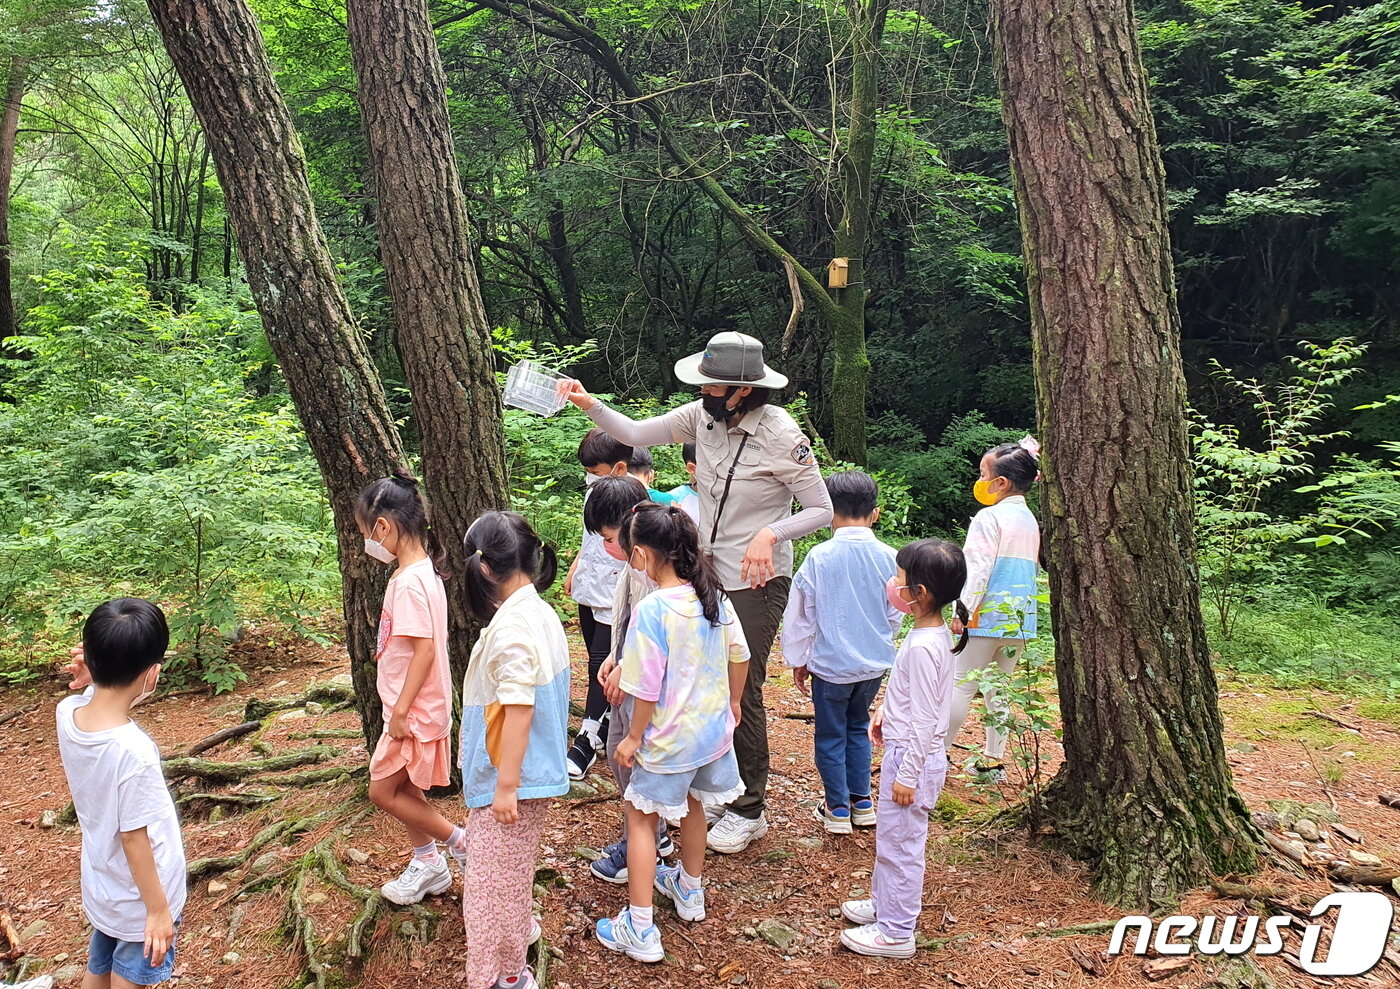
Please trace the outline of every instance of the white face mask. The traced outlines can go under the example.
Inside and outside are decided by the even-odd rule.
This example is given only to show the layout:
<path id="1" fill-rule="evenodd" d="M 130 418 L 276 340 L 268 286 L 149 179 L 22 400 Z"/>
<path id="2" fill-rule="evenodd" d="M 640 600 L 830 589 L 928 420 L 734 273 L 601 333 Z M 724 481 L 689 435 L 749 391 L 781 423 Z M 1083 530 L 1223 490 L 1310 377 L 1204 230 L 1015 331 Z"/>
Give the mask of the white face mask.
<path id="1" fill-rule="evenodd" d="M 590 473 L 585 473 L 585 483 L 586 487 L 590 487 L 602 478 L 598 476 Z"/>
<path id="2" fill-rule="evenodd" d="M 367 555 L 384 564 L 394 564 L 398 558 L 391 552 L 380 542 L 367 536 L 364 541 L 364 548 Z"/>
<path id="3" fill-rule="evenodd" d="M 159 682 L 159 665 L 155 669 L 155 676 L 149 689 L 145 690 L 135 698 L 132 704 L 133 707 L 142 703 L 154 694 Z"/>

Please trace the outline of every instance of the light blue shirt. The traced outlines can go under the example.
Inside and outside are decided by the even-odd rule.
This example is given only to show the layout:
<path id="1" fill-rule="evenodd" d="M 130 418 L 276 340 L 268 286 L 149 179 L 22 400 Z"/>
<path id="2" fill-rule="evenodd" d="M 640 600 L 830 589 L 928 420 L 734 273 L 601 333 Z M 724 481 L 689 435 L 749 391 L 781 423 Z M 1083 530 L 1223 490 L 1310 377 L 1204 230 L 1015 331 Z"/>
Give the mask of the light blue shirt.
<path id="1" fill-rule="evenodd" d="M 893 635 L 900 627 L 904 616 L 888 603 L 885 585 L 896 573 L 896 551 L 878 539 L 868 526 L 846 526 L 835 530 L 832 538 L 812 549 L 795 575 L 783 623 L 781 642 L 788 667 L 806 666 L 812 675 L 831 683 L 854 683 L 878 677 L 891 668 L 895 657 Z"/>

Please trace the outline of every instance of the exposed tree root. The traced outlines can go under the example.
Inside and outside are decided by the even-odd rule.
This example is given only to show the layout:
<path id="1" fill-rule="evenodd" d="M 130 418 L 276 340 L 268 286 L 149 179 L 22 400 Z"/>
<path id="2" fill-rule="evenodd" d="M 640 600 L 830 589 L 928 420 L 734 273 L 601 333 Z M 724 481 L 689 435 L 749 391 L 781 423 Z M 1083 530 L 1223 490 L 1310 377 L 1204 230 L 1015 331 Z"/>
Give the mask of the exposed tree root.
<path id="1" fill-rule="evenodd" d="M 279 839 L 303 833 L 326 819 L 326 814 L 292 820 L 284 820 L 264 828 L 243 848 L 229 855 L 203 858 L 189 863 L 187 873 L 191 880 L 228 871 L 246 864 L 256 853 Z"/>
<path id="2" fill-rule="evenodd" d="M 195 777 L 211 783 L 229 783 L 241 781 L 253 776 L 282 771 L 311 763 L 321 762 L 340 754 L 339 750 L 329 746 L 314 746 L 298 751 L 264 759 L 235 762 L 215 762 L 192 758 L 175 758 L 164 761 L 163 768 L 167 779 L 174 780 Z"/>
<path id="3" fill-rule="evenodd" d="M 226 728 L 212 734 L 191 746 L 185 751 L 185 756 L 191 758 L 226 742 L 254 732 L 262 727 L 262 720 L 250 720 L 240 724 Z"/>
<path id="4" fill-rule="evenodd" d="M 368 775 L 368 765 L 357 766 L 336 766 L 285 775 L 267 780 L 266 782 L 281 786 L 300 787 L 332 782 L 342 779 L 356 778 Z"/>
<path id="5" fill-rule="evenodd" d="M 260 806 L 280 799 L 280 794 L 256 793 L 234 794 L 223 794 L 204 792 L 197 792 L 180 796 L 176 801 L 177 806 L 184 807 L 201 803 L 216 805 L 224 805 L 245 808 Z"/>
<path id="6" fill-rule="evenodd" d="M 299 708 L 312 701 L 332 705 L 349 705 L 355 701 L 352 687 L 329 683 L 313 685 L 302 695 L 290 697 L 272 698 L 264 701 L 254 697 L 247 702 L 244 713 L 245 721 L 262 721 L 270 714 L 280 710 Z"/>
<path id="7" fill-rule="evenodd" d="M 1336 861 L 1328 870 L 1329 878 L 1338 883 L 1389 887 L 1395 879 L 1400 878 L 1400 874 L 1394 866 L 1361 866 Z"/>
<path id="8" fill-rule="evenodd" d="M 359 740 L 364 738 L 363 732 L 358 729 L 318 729 L 309 731 L 289 733 L 288 738 L 292 740 L 338 739 L 352 739 Z"/>
<path id="9" fill-rule="evenodd" d="M 21 708 L 6 713 L 0 716 L 0 725 L 3 725 L 37 709 L 38 703 L 36 702 Z"/>

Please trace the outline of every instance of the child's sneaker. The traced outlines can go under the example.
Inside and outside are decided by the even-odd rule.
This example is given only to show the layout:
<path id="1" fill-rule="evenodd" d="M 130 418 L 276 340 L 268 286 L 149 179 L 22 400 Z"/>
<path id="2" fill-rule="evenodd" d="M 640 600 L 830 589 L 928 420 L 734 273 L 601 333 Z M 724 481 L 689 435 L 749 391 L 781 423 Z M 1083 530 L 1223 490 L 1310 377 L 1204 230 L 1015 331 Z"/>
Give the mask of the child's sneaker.
<path id="1" fill-rule="evenodd" d="M 438 861 L 434 863 L 414 858 L 399 877 L 385 884 L 381 889 L 382 895 L 392 903 L 403 906 L 419 903 L 426 896 L 444 892 L 452 886 L 452 874 L 446 862 L 439 856 Z"/>
<path id="2" fill-rule="evenodd" d="M 847 929 L 841 932 L 840 941 L 847 948 L 861 955 L 902 959 L 912 958 L 917 948 L 914 939 L 895 940 L 887 938 L 881 934 L 876 924 L 872 922 L 866 925 Z"/>
<path id="3" fill-rule="evenodd" d="M 877 819 L 875 804 L 871 798 L 867 797 L 853 800 L 851 806 L 851 819 L 854 826 L 861 827 L 872 827 L 876 825 Z"/>
<path id="4" fill-rule="evenodd" d="M 814 817 L 823 824 L 826 832 L 833 834 L 851 834 L 853 829 L 850 810 L 845 807 L 839 807 L 832 809 L 828 809 L 824 802 L 813 808 Z"/>
<path id="5" fill-rule="evenodd" d="M 876 919 L 875 907 L 873 899 L 843 901 L 840 908 L 843 917 L 850 922 L 859 925 L 867 925 L 875 923 Z"/>
<path id="6" fill-rule="evenodd" d="M 616 918 L 605 918 L 597 921 L 595 929 L 597 938 L 605 947 L 625 954 L 632 959 L 649 963 L 663 961 L 664 955 L 659 930 L 654 924 L 644 932 L 637 932 L 633 926 L 629 909 L 624 908 Z"/>
<path id="7" fill-rule="evenodd" d="M 53 977 L 44 975 L 18 983 L 10 984 L 3 984 L 4 989 L 51 989 L 54 985 Z"/>
<path id="8" fill-rule="evenodd" d="M 999 762 L 988 762 L 984 760 L 978 760 L 974 765 L 973 769 L 980 782 L 1002 783 L 1007 781 L 1007 776 L 1004 766 Z"/>
<path id="9" fill-rule="evenodd" d="M 498 989 L 536 989 L 537 985 L 532 969 L 528 966 L 517 975 L 513 977 L 499 977 L 495 984 Z"/>
<path id="10" fill-rule="evenodd" d="M 682 889 L 680 881 L 681 868 L 677 866 L 658 868 L 654 884 L 656 890 L 672 900 L 678 915 L 682 920 L 697 922 L 705 919 L 705 901 L 703 887 L 688 891 Z"/>
<path id="11" fill-rule="evenodd" d="M 628 878 L 627 855 L 627 845 L 625 841 L 606 846 L 601 857 L 590 864 L 590 871 L 595 877 L 607 882 L 619 885 L 627 884 Z M 676 850 L 673 840 L 667 835 L 658 840 L 658 867 L 664 866 L 664 857 L 674 854 Z"/>
<path id="12" fill-rule="evenodd" d="M 570 780 L 581 781 L 598 757 L 599 740 L 597 736 L 580 730 L 566 754 L 567 771 Z"/>
<path id="13" fill-rule="evenodd" d="M 535 944 L 539 941 L 542 936 L 542 929 L 537 918 L 532 916 L 531 923 L 531 927 L 527 941 L 527 946 Z"/>

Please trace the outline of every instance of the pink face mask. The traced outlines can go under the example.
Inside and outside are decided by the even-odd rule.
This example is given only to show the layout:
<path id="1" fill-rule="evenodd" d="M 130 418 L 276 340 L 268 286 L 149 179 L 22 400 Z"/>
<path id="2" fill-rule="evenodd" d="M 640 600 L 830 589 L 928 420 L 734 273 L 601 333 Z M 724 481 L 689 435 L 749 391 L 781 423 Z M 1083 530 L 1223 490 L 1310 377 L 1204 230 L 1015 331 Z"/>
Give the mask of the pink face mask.
<path id="1" fill-rule="evenodd" d="M 900 612 L 906 614 L 913 614 L 912 602 L 905 600 L 900 593 L 905 585 L 899 585 L 895 583 L 896 578 L 892 577 L 886 582 L 886 594 L 890 605 Z"/>
<path id="2" fill-rule="evenodd" d="M 628 557 L 617 540 L 607 541 L 605 540 L 603 545 L 606 553 L 612 558 L 620 562 L 627 562 Z"/>

